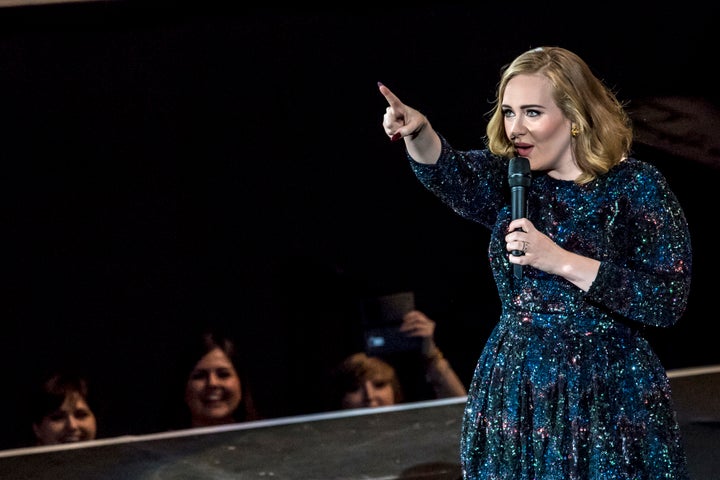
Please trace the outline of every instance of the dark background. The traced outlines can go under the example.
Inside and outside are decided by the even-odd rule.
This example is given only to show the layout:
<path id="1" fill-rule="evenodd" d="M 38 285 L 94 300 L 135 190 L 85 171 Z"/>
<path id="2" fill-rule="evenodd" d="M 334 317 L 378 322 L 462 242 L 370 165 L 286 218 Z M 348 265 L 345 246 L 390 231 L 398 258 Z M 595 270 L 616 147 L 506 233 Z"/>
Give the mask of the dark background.
<path id="1" fill-rule="evenodd" d="M 409 170 L 401 143 L 391 144 L 380 126 L 386 103 L 375 85 L 382 80 L 404 101 L 424 112 L 457 148 L 479 147 L 501 67 L 522 51 L 547 43 L 574 49 L 633 108 L 664 98 L 685 97 L 713 113 L 719 98 L 712 71 L 717 55 L 717 7 L 700 9 L 687 2 L 633 16 L 622 10 L 559 14 L 558 8 L 435 6 L 396 8 L 346 5 L 342 8 L 230 8 L 214 2 L 182 4 L 115 1 L 0 8 L 0 116 L 2 217 L 2 343 L 5 401 L 12 410 L 22 403 L 24 386 L 44 366 L 75 361 L 90 371 L 102 436 L 156 432 L 169 402 L 176 401 L 169 374 L 181 339 L 201 324 L 220 323 L 237 334 L 254 374 L 259 400 L 270 417 L 318 412 L 325 370 L 358 346 L 360 331 L 357 300 L 367 294 L 412 289 L 420 307 L 437 322 L 436 340 L 466 384 L 499 310 L 486 258 L 488 232 L 454 215 L 422 188 Z M 693 138 L 675 135 L 673 142 L 638 141 L 636 154 L 663 170 L 687 212 L 695 250 L 693 288 L 687 313 L 673 329 L 647 332 L 667 369 L 720 363 L 713 327 L 717 293 L 712 284 L 715 241 L 714 185 L 718 178 L 718 118 L 699 115 L 700 109 L 681 119 Z M 699 143 L 692 131 L 712 131 L 700 155 L 688 155 L 683 141 Z M 0 447 L 14 446 L 13 418 Z"/>

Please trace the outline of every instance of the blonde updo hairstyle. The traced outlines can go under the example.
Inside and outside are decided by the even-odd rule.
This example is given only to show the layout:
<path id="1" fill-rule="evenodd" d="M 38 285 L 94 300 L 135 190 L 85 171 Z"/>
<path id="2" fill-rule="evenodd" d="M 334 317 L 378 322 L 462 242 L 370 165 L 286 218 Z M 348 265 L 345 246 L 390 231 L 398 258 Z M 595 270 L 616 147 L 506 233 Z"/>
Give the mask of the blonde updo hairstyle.
<path id="1" fill-rule="evenodd" d="M 572 145 L 575 160 L 582 173 L 574 181 L 579 184 L 588 183 L 603 174 L 629 156 L 633 138 L 631 120 L 613 92 L 599 79 L 592 72 L 586 63 L 574 53 L 559 47 L 540 47 L 525 52 L 504 67 L 486 131 L 487 145 L 491 152 L 499 156 L 512 157 L 516 155 L 514 146 L 506 133 L 501 105 L 506 87 L 510 79 L 520 74 L 541 74 L 548 78 L 554 90 L 553 95 L 554 100 L 562 112 L 578 130 Z"/>

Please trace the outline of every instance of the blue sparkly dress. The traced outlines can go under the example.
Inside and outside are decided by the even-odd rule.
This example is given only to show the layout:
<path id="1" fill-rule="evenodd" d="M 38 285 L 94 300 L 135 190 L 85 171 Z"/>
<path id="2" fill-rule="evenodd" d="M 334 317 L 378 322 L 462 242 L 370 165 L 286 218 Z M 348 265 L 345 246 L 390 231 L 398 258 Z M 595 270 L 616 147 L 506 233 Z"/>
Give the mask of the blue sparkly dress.
<path id="1" fill-rule="evenodd" d="M 689 478 L 684 448 L 665 370 L 641 332 L 644 326 L 669 327 L 676 323 L 685 310 L 690 287 L 691 245 L 685 215 L 663 176 L 651 165 L 630 157 L 590 184 L 579 185 L 535 172 L 527 192 L 527 215 L 537 229 L 567 250 L 602 261 L 596 279 L 587 293 L 560 277 L 526 266 L 521 280 L 514 279 L 503 239 L 512 216 L 507 179 L 508 159 L 495 157 L 486 150 L 455 151 L 442 136 L 443 148 L 439 161 L 432 166 L 409 161 L 420 182 L 461 216 L 490 228 L 489 260 L 501 301 L 501 315 L 479 358 L 469 390 L 462 426 L 460 459 L 466 480 L 685 480 Z"/>

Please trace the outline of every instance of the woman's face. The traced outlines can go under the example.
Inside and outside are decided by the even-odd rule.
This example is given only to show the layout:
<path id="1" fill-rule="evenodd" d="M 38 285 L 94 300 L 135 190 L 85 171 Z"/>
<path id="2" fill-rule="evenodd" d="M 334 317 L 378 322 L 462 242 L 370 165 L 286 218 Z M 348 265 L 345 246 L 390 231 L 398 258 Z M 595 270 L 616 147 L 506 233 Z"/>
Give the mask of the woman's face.
<path id="1" fill-rule="evenodd" d="M 357 389 L 345 393 L 341 401 L 341 408 L 346 409 L 386 406 L 395 404 L 395 393 L 391 380 L 381 376 L 375 376 L 364 379 L 359 385 Z"/>
<path id="2" fill-rule="evenodd" d="M 50 445 L 84 441 L 95 439 L 97 430 L 96 417 L 83 397 L 77 391 L 68 394 L 60 407 L 55 411 L 45 416 L 39 423 L 33 424 L 33 429 L 39 445 Z"/>
<path id="3" fill-rule="evenodd" d="M 200 359 L 190 374 L 186 385 L 185 400 L 190 411 L 192 426 L 197 427 L 232 423 L 234 419 L 234 413 L 242 400 L 241 381 L 231 361 L 220 348 L 215 348 Z"/>
<path id="4" fill-rule="evenodd" d="M 563 113 L 555 102 L 553 96 L 553 88 L 548 78 L 540 74 L 520 74 L 509 80 L 504 91 L 501 106 L 504 117 L 505 132 L 510 140 L 514 143 L 517 154 L 529 159 L 532 170 L 547 171 L 550 177 L 562 180 L 574 180 L 581 172 L 573 158 L 571 127 L 571 122 Z"/>

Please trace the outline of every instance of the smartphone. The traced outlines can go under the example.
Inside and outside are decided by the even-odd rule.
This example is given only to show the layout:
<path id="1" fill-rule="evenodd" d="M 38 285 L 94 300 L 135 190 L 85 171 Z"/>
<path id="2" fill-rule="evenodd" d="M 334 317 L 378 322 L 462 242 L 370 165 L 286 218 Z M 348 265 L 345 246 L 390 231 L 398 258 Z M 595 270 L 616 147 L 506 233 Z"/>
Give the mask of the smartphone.
<path id="1" fill-rule="evenodd" d="M 380 355 L 419 350 L 423 347 L 423 338 L 409 336 L 399 330 L 404 315 L 415 308 L 414 291 L 405 291 L 386 295 L 369 298 L 364 300 L 362 306 L 362 315 L 364 326 L 365 351 L 369 355 Z"/>

